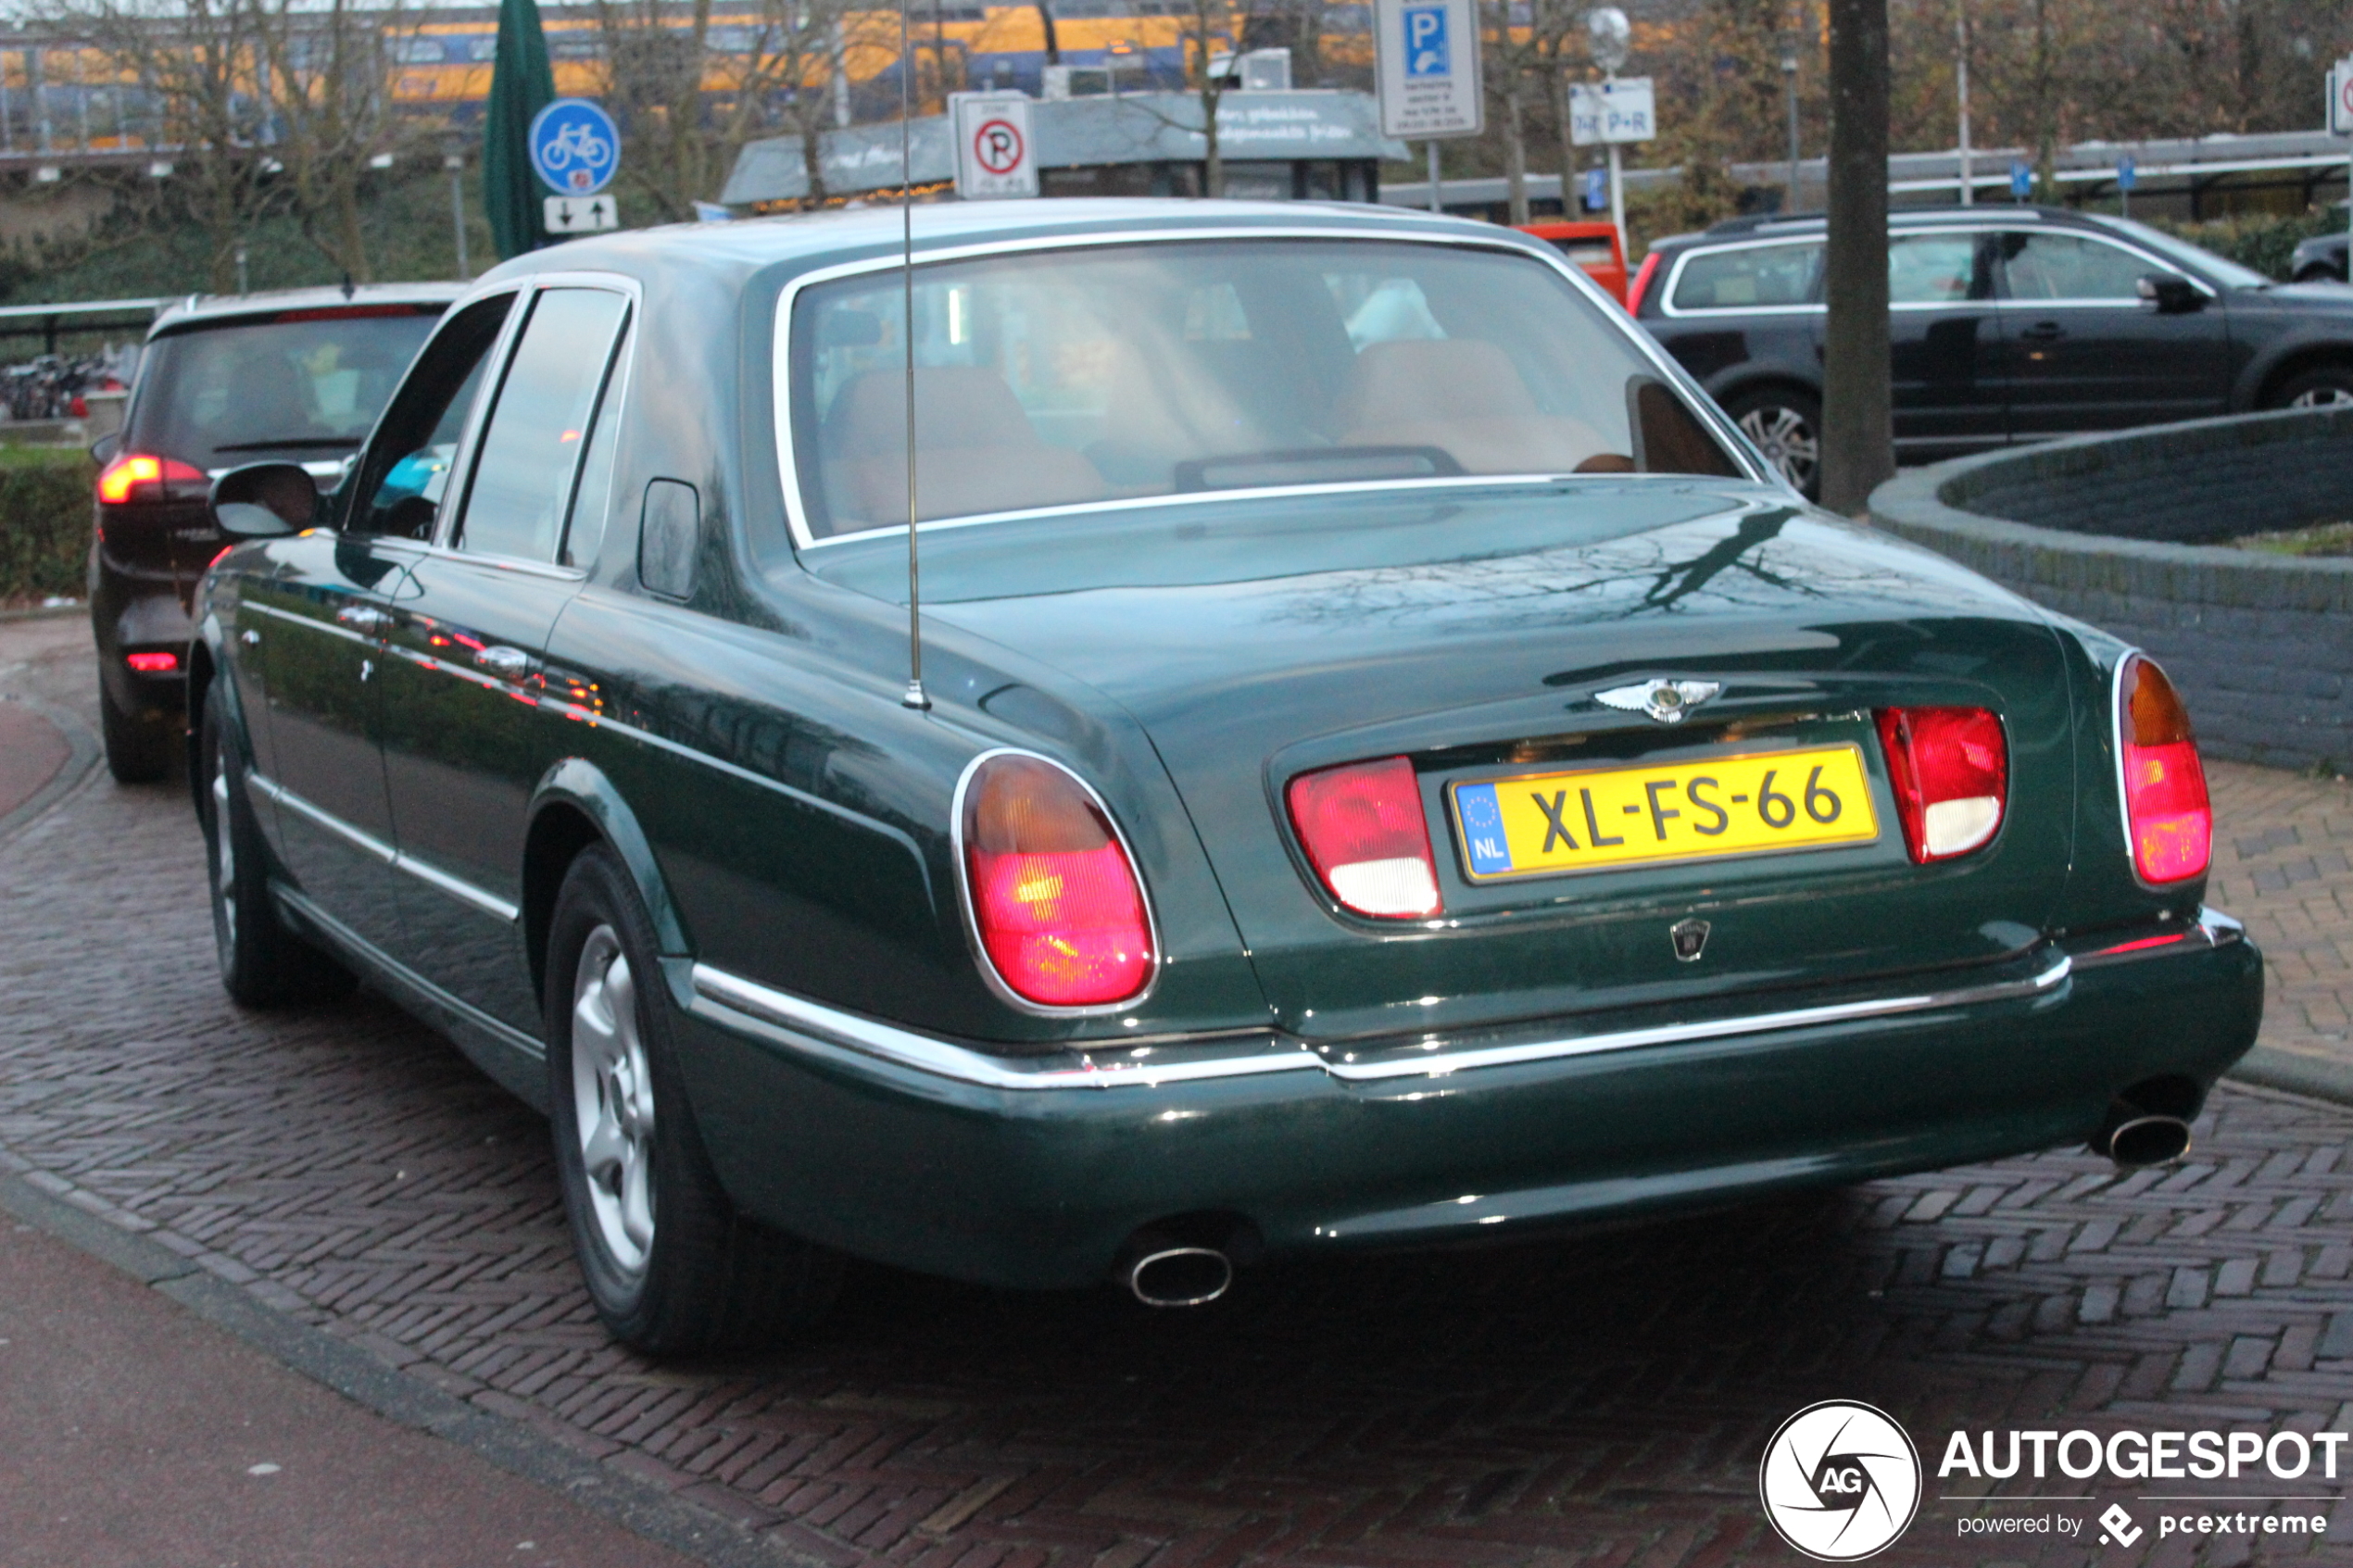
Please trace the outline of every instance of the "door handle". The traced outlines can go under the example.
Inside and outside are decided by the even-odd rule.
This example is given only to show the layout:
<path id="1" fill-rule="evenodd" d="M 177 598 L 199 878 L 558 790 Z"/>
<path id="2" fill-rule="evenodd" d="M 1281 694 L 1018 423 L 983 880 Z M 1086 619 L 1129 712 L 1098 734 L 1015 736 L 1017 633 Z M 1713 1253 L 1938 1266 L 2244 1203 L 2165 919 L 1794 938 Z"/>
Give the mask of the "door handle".
<path id="1" fill-rule="evenodd" d="M 2066 331 L 2062 325 L 2054 321 L 2043 321 L 2022 330 L 2019 335 L 2022 341 L 2047 342 L 2059 340 L 2066 336 Z"/>
<path id="2" fill-rule="evenodd" d="M 390 623 L 391 617 L 383 610 L 365 605 L 346 606 L 337 611 L 336 619 L 340 623 L 356 630 L 379 633 Z"/>
<path id="3" fill-rule="evenodd" d="M 476 662 L 502 678 L 516 679 L 528 672 L 533 663 L 531 656 L 522 649 L 497 644 L 480 650 L 474 656 Z"/>

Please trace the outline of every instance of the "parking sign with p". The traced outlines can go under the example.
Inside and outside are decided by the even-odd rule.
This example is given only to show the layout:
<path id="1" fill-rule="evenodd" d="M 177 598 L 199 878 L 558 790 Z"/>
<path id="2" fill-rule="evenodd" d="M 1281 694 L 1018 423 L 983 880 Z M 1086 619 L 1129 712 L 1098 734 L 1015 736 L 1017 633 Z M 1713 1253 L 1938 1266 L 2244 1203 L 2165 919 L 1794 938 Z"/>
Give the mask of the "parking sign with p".
<path id="1" fill-rule="evenodd" d="M 1404 7 L 1403 14 L 1405 40 L 1405 74 L 1409 80 L 1446 76 L 1451 70 L 1446 9 L 1442 6 L 1426 5 Z"/>
<path id="2" fill-rule="evenodd" d="M 1377 79 L 1384 135 L 1403 138 L 1440 138 L 1479 134 L 1484 119 L 1479 73 L 1479 20 L 1471 0 L 1375 0 Z"/>

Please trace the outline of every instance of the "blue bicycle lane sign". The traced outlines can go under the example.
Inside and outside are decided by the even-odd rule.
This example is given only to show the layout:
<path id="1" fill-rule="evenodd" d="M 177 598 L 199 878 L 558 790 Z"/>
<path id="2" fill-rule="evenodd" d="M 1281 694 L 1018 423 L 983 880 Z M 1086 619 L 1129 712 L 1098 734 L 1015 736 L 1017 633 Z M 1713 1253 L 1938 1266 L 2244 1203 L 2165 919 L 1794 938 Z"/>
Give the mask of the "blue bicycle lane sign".
<path id="1" fill-rule="evenodd" d="M 585 196 L 602 190 L 617 169 L 620 147 L 618 128 L 611 117 L 596 103 L 583 99 L 555 99 L 536 114 L 528 130 L 527 143 L 534 168 L 544 183 L 552 191 L 567 196 Z"/>

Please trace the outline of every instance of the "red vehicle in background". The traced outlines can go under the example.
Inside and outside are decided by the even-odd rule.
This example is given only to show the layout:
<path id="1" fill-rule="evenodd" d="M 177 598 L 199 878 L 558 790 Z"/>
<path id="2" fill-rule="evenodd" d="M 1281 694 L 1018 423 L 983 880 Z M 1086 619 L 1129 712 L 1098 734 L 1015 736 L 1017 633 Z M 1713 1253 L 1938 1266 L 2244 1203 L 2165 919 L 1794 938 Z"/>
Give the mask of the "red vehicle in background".
<path id="1" fill-rule="evenodd" d="M 1621 305 L 1629 305 L 1629 273 L 1622 238 L 1616 225 L 1607 221 L 1546 221 L 1519 226 L 1522 232 L 1554 244 L 1571 261 L 1583 269 Z"/>

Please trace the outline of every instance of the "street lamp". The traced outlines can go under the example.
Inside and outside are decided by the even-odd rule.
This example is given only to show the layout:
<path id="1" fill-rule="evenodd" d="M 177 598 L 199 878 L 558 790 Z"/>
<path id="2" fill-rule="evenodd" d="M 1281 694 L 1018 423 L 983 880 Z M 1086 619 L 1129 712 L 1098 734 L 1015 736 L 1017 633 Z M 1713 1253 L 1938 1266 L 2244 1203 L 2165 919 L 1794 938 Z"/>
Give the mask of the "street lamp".
<path id="1" fill-rule="evenodd" d="M 1624 10 L 1615 6 L 1604 6 L 1589 11 L 1586 16 L 1589 53 L 1607 80 L 1614 80 L 1619 68 L 1625 64 L 1631 52 L 1631 25 Z M 1606 143 L 1612 222 L 1618 232 L 1620 246 L 1625 244 L 1625 223 L 1620 145 L 1613 140 Z"/>
<path id="2" fill-rule="evenodd" d="M 1793 213 L 1798 210 L 1801 155 L 1800 110 L 1797 86 L 1800 63 L 1800 40 L 1795 33 L 1787 33 L 1781 40 L 1780 69 L 1784 76 L 1788 131 L 1788 162 L 1785 209 Z"/>

